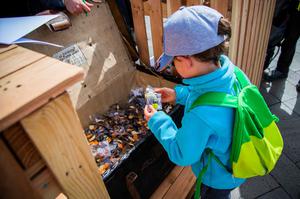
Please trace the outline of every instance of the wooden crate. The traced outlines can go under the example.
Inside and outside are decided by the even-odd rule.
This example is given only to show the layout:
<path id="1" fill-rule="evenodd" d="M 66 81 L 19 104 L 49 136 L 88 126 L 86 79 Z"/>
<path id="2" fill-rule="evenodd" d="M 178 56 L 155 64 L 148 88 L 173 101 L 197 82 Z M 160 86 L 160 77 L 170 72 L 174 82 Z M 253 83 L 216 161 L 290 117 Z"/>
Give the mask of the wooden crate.
<path id="1" fill-rule="evenodd" d="M 73 107 L 69 95 L 64 91 L 83 78 L 83 69 L 67 64 L 33 51 L 18 46 L 0 47 L 0 105 L 1 109 L 0 116 L 0 174 L 1 178 L 0 185 L 1 198 L 63 198 L 62 193 L 70 198 L 109 198 L 89 148 L 76 112 Z"/>

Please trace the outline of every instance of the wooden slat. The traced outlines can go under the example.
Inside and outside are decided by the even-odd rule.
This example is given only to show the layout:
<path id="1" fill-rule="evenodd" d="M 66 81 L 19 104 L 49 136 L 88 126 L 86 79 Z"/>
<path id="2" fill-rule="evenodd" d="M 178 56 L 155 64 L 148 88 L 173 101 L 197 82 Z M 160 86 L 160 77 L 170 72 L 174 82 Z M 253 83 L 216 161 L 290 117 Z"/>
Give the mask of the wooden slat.
<path id="1" fill-rule="evenodd" d="M 16 45 L 4 45 L 0 44 L 0 53 L 2 53 L 15 48 L 18 46 Z"/>
<path id="2" fill-rule="evenodd" d="M 191 169 L 191 167 L 185 167 L 178 178 L 176 180 L 164 197 L 164 199 L 173 199 L 175 198 L 182 199 L 186 198 L 196 181 L 196 178 L 193 173 Z"/>
<path id="3" fill-rule="evenodd" d="M 109 6 L 117 26 L 122 35 L 122 38 L 130 54 L 133 61 L 136 61 L 138 58 L 138 54 L 136 50 L 134 41 L 133 41 L 128 28 L 126 24 L 122 15 L 121 14 L 116 1 L 107 1 L 107 2 Z"/>
<path id="4" fill-rule="evenodd" d="M 0 188 L 1 198 L 18 199 L 22 198 L 23 199 L 31 199 L 40 198 L 40 196 L 34 191 L 30 185 L 29 181 L 26 177 L 23 171 L 10 152 L 5 145 L 2 139 L 0 139 L 0 174 L 1 178 L 0 183 Z"/>
<path id="5" fill-rule="evenodd" d="M 52 199 L 56 198 L 60 195 L 62 194 L 62 190 L 58 183 L 49 169 L 45 169 L 37 176 L 31 181 L 31 185 L 33 188 L 35 190 L 41 195 L 43 199 Z"/>
<path id="6" fill-rule="evenodd" d="M 265 59 L 269 37 L 271 28 L 272 20 L 274 12 L 275 6 L 276 1 L 274 0 L 269 0 L 268 3 L 268 10 L 266 10 L 268 14 L 267 16 L 267 20 L 265 28 L 264 42 L 262 46 L 263 51 L 260 58 L 260 62 L 259 69 L 256 75 L 257 78 L 255 83 L 258 87 L 260 84 L 261 78 L 263 70 L 263 64 Z"/>
<path id="7" fill-rule="evenodd" d="M 2 78 L 26 66 L 39 60 L 44 57 L 45 57 L 45 55 L 26 49 L 22 47 L 16 47 L 16 48 L 6 51 L 5 52 L 0 54 L 0 78 Z"/>
<path id="8" fill-rule="evenodd" d="M 249 77 L 249 70 L 251 69 L 247 64 L 247 59 L 249 56 L 249 48 L 251 44 L 250 45 L 251 39 L 251 34 L 253 31 L 253 19 L 255 0 L 251 0 L 249 3 L 249 7 L 247 8 L 248 12 L 246 23 L 246 29 L 244 37 L 244 41 L 243 52 L 242 57 L 241 64 L 244 69 L 244 71 L 252 81 L 251 77 Z"/>
<path id="9" fill-rule="evenodd" d="M 186 4 L 187 6 L 191 6 L 200 5 L 200 0 L 186 0 Z"/>
<path id="10" fill-rule="evenodd" d="M 228 10 L 229 0 L 210 0 L 210 6 L 215 9 L 219 11 L 225 18 L 228 18 L 229 14 L 228 16 Z"/>
<path id="11" fill-rule="evenodd" d="M 230 51 L 229 55 L 233 62 L 244 70 L 250 79 L 255 85 L 259 85 L 261 79 L 261 75 L 263 71 L 263 67 L 265 56 L 268 40 L 268 36 L 270 31 L 273 13 L 274 12 L 275 0 L 268 0 L 264 1 L 256 0 L 251 1 L 247 0 L 242 1 L 233 1 L 233 14 L 232 18 L 233 32 L 233 36 L 230 45 Z"/>
<path id="12" fill-rule="evenodd" d="M 240 27 L 241 23 L 240 22 L 242 6 L 242 1 L 233 1 L 232 8 L 232 21 L 231 19 L 232 27 L 232 36 L 230 40 L 229 55 L 229 56 L 233 63 L 237 65 L 237 58 L 239 41 L 240 31 Z"/>
<path id="13" fill-rule="evenodd" d="M 151 25 L 152 39 L 154 55 L 155 60 L 157 60 L 162 53 L 163 51 L 163 47 L 162 49 L 163 43 L 163 30 L 162 13 L 162 9 L 160 0 L 149 0 L 149 4 L 151 5 L 150 17 Z"/>
<path id="14" fill-rule="evenodd" d="M 16 155 L 20 161 L 24 169 L 28 169 L 36 164 L 40 161 L 42 161 L 41 157 L 36 149 L 30 140 L 28 136 L 19 123 L 16 123 L 16 124 L 10 127 L 3 132 L 3 135 L 9 145 Z"/>
<path id="15" fill-rule="evenodd" d="M 259 69 L 260 61 L 263 51 L 263 44 L 265 39 L 264 34 L 266 30 L 267 21 L 268 11 L 270 9 L 269 6 L 269 1 L 267 0 L 263 3 L 263 11 L 261 27 L 260 36 L 259 44 L 258 49 L 258 54 L 256 56 L 256 60 L 255 65 L 256 67 L 254 71 L 253 78 L 254 76 L 253 83 L 254 84 L 258 83 L 257 82 L 257 76 L 256 78 Z"/>
<path id="16" fill-rule="evenodd" d="M 49 99 L 57 96 L 65 90 L 66 88 L 71 86 L 83 78 L 83 72 L 81 68 L 64 63 L 52 58 L 46 57 L 10 75 L 0 79 L 0 85 L 2 85 L 0 92 L 0 105 L 1 109 L 0 116 L 0 131 L 3 130 L 19 120 L 34 110 L 46 103 Z"/>
<path id="17" fill-rule="evenodd" d="M 244 71 L 245 70 L 245 66 L 242 65 L 242 60 L 244 59 L 243 55 L 245 43 L 246 26 L 247 23 L 248 13 L 249 10 L 248 9 L 250 0 L 244 0 L 243 2 L 241 20 L 241 26 L 239 38 L 239 42 L 237 58 L 237 65 L 241 67 Z"/>
<path id="18" fill-rule="evenodd" d="M 185 167 L 175 166 L 173 170 L 171 172 L 164 180 L 156 190 L 151 196 L 150 198 L 153 199 L 163 198 L 167 193 L 170 188 L 179 176 L 183 170 L 184 168 Z"/>
<path id="19" fill-rule="evenodd" d="M 131 3 L 132 12 L 134 24 L 134 29 L 136 36 L 136 42 L 138 47 L 138 51 L 140 56 L 141 61 L 145 64 L 149 66 L 150 66 L 149 53 L 147 39 L 145 22 L 144 15 L 144 9 L 142 0 L 132 0 Z"/>
<path id="20" fill-rule="evenodd" d="M 97 171 L 97 167 L 93 157 L 92 156 L 86 139 L 76 113 L 72 106 L 72 104 L 68 94 L 65 93 L 52 101 L 40 109 L 34 112 L 25 118 L 21 120 L 21 123 L 31 139 L 39 151 L 62 188 L 67 197 L 72 198 L 109 198 L 107 191 L 99 173 Z"/>
<path id="21" fill-rule="evenodd" d="M 168 16 L 169 16 L 179 9 L 182 5 L 180 0 L 167 0 L 167 10 Z"/>
<path id="22" fill-rule="evenodd" d="M 254 23 L 253 21 L 254 26 L 253 29 L 251 36 L 251 40 L 252 40 L 249 52 L 249 55 L 247 59 L 247 67 L 248 65 L 251 69 L 249 73 L 249 76 L 252 77 L 255 75 L 254 70 L 255 72 L 254 68 L 256 67 L 255 63 L 255 59 L 258 48 L 258 42 L 260 37 L 260 33 L 261 19 L 263 7 L 263 2 L 261 1 L 256 1 L 255 3 L 255 7 L 254 16 L 258 16 L 254 18 Z"/>

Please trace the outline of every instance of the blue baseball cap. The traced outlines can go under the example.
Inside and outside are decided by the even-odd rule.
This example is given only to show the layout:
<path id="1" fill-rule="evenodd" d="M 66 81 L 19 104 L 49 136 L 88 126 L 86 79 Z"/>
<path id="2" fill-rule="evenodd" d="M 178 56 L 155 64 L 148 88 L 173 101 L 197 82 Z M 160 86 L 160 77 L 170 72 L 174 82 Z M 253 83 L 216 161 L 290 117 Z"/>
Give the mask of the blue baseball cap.
<path id="1" fill-rule="evenodd" d="M 164 52 L 156 62 L 156 71 L 162 71 L 169 65 L 173 63 L 174 56 L 187 56 L 197 54 L 205 51 L 222 43 L 225 39 L 225 35 L 218 35 L 218 25 L 220 20 L 223 16 L 217 11 L 209 7 L 205 6 L 194 6 L 188 7 L 182 6 L 164 22 L 164 37 L 163 42 L 164 48 Z"/>

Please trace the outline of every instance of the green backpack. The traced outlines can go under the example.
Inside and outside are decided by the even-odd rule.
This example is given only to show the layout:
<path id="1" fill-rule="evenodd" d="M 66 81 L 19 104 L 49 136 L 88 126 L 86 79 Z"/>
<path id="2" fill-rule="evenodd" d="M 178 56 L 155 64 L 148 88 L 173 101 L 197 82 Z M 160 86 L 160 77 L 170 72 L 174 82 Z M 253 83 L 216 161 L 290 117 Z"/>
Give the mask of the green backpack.
<path id="1" fill-rule="evenodd" d="M 225 169 L 238 178 L 247 178 L 264 175 L 270 172 L 274 167 L 283 149 L 283 141 L 279 130 L 275 122 L 278 122 L 278 118 L 271 113 L 261 94 L 256 86 L 251 84 L 243 72 L 237 67 L 235 67 L 235 74 L 239 83 L 235 88 L 237 92 L 237 86 L 240 86 L 240 93 L 236 96 L 219 92 L 209 92 L 202 95 L 192 104 L 190 110 L 198 106 L 206 105 L 213 106 L 221 106 L 235 108 L 236 110 L 235 114 L 234 129 L 232 139 L 232 147 L 230 157 L 231 168 L 229 169 L 216 157 L 210 149 L 206 150 L 208 154 L 208 163 L 201 171 L 197 179 L 195 198 L 200 198 L 200 189 L 202 178 L 207 169 L 212 158 Z"/>

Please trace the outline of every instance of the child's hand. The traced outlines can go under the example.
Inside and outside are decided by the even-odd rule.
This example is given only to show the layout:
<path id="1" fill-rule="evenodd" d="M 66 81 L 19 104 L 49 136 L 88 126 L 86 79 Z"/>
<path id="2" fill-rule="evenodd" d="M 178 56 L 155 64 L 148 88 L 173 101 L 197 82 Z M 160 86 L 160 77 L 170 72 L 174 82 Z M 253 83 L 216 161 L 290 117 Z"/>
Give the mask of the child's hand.
<path id="1" fill-rule="evenodd" d="M 153 89 L 156 91 L 154 92 L 161 93 L 162 101 L 163 103 L 170 102 L 174 102 L 176 99 L 176 94 L 174 89 L 163 87 L 165 88 L 157 88 Z"/>
<path id="2" fill-rule="evenodd" d="M 157 111 L 158 110 L 154 109 L 152 105 L 146 105 L 144 109 L 144 113 L 146 121 L 150 121 L 149 120 Z"/>

